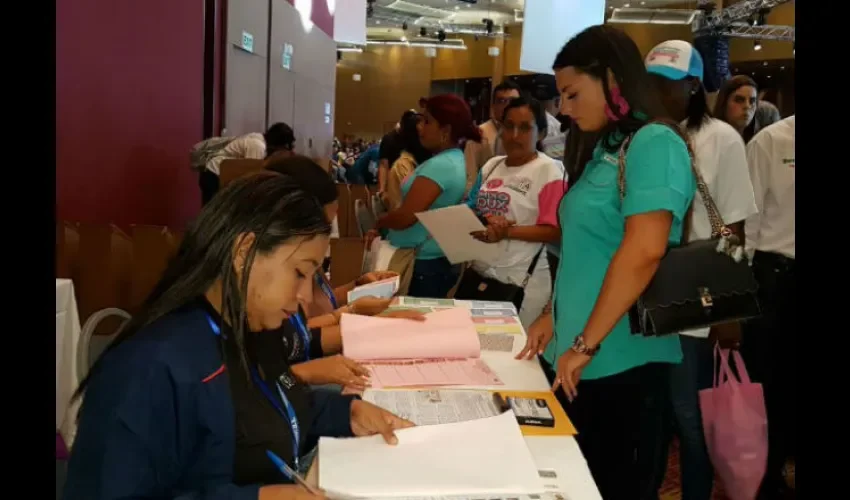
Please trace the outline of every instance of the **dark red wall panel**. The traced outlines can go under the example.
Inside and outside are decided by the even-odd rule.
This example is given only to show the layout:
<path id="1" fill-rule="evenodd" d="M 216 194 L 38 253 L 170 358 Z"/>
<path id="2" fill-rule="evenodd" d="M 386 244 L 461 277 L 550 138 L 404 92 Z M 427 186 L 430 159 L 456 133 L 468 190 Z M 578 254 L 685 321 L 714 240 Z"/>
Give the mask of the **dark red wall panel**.
<path id="1" fill-rule="evenodd" d="M 57 218 L 93 222 L 162 224 L 181 226 L 198 212 L 200 204 L 197 177 L 188 167 L 188 151 L 203 135 L 204 1 L 146 0 L 57 0 L 57 25 L 57 78 Z"/>

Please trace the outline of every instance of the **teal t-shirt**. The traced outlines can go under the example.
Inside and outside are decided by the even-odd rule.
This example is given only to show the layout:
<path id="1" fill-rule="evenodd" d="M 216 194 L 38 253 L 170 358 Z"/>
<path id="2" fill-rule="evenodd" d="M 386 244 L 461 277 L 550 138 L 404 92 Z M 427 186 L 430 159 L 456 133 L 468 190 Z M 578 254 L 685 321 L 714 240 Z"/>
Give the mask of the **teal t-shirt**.
<path id="1" fill-rule="evenodd" d="M 695 192 L 696 186 L 686 145 L 674 131 L 662 124 L 649 124 L 638 130 L 628 148 L 625 172 L 625 196 L 621 206 L 618 187 L 618 155 L 597 147 L 583 174 L 565 195 L 559 208 L 559 216 L 562 230 L 561 255 L 554 293 L 555 333 L 544 354 L 544 358 L 554 366 L 561 354 L 571 347 L 576 336 L 582 333 L 600 292 L 608 267 L 624 236 L 625 217 L 660 210 L 670 211 L 674 216 L 669 241 L 674 245 L 681 241 L 682 223 Z M 631 334 L 627 313 L 602 343 L 600 350 L 582 372 L 582 379 L 595 379 L 609 376 L 652 362 L 679 363 L 682 357 L 678 335 L 647 337 Z"/>
<path id="2" fill-rule="evenodd" d="M 403 182 L 401 188 L 402 197 L 406 196 L 415 179 L 419 177 L 425 177 L 436 183 L 442 189 L 441 193 L 429 209 L 436 209 L 456 205 L 460 203 L 464 194 L 466 185 L 466 172 L 463 152 L 457 148 L 452 148 L 436 155 L 420 165 Z M 422 224 L 418 222 L 405 230 L 389 230 L 388 235 L 390 243 L 394 246 L 400 248 L 413 248 L 422 245 L 417 254 L 417 259 L 433 259 L 443 257 L 444 253 L 433 238 L 428 238 L 429 234 Z"/>

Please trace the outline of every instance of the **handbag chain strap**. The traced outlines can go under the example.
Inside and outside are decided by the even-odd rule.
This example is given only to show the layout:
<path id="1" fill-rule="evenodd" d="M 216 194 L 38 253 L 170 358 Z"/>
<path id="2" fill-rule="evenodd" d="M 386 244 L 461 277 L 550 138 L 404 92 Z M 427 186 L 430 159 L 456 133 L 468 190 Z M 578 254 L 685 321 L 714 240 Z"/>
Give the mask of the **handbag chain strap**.
<path id="1" fill-rule="evenodd" d="M 712 238 L 724 237 L 728 237 L 733 233 L 725 224 L 702 176 L 698 168 L 690 146 L 689 153 L 691 168 L 696 180 L 697 188 L 700 194 L 707 212 L 712 232 Z M 623 202 L 625 195 L 625 169 L 627 149 L 629 144 L 634 136 L 634 134 L 628 137 L 623 141 L 619 150 L 618 159 L 618 185 L 620 201 Z"/>

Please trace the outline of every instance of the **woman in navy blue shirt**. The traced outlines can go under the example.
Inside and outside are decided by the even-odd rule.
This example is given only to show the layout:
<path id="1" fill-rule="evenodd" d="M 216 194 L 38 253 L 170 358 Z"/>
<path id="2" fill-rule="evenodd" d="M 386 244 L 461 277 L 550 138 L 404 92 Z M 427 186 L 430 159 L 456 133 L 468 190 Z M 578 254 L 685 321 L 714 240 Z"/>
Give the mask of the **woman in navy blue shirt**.
<path id="1" fill-rule="evenodd" d="M 258 363 L 246 338 L 258 331 L 276 329 L 313 295 L 313 276 L 327 250 L 330 227 L 320 205 L 290 177 L 263 172 L 237 181 L 214 197 L 189 228 L 177 254 L 141 310 L 128 324 L 79 388 L 84 398 L 64 496 L 66 500 L 150 499 L 211 500 L 292 500 L 314 496 L 300 487 L 280 484 L 293 482 L 269 457 L 276 456 L 297 471 L 302 454 L 316 437 L 382 434 L 388 443 L 395 443 L 394 431 L 412 424 L 365 402 L 330 392 L 312 392 L 292 375 L 285 363 L 271 368 Z"/>

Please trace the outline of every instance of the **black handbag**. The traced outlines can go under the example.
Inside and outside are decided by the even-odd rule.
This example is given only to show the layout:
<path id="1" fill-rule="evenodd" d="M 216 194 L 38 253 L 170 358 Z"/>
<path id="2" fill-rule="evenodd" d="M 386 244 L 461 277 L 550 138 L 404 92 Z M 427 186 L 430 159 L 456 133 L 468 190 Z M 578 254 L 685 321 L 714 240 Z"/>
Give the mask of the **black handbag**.
<path id="1" fill-rule="evenodd" d="M 545 246 L 541 245 L 540 249 L 533 258 L 521 285 L 517 285 L 510 283 L 505 283 L 492 278 L 485 277 L 471 268 L 466 268 L 454 295 L 454 299 L 470 300 L 503 301 L 512 302 L 519 312 L 524 299 L 525 289 L 532 275 Z"/>
<path id="2" fill-rule="evenodd" d="M 683 242 L 680 246 L 669 248 L 651 281 L 629 313 L 631 333 L 647 336 L 660 336 L 760 316 L 761 312 L 757 298 L 757 283 L 744 253 L 743 243 L 724 223 L 692 156 L 691 165 L 696 181 L 698 191 L 706 208 L 712 230 L 711 239 L 687 242 L 688 223 L 683 230 Z M 625 196 L 625 159 L 630 136 L 623 143 L 619 152 L 618 185 L 621 204 Z M 686 221 L 692 215 L 689 209 Z"/>

